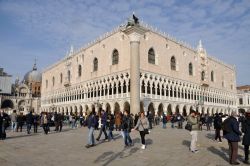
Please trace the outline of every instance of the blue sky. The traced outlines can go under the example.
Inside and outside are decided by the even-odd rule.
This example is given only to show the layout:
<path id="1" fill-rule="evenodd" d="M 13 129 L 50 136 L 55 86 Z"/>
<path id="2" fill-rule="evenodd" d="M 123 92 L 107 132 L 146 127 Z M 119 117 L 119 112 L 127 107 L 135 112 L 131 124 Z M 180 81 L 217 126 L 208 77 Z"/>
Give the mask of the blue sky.
<path id="1" fill-rule="evenodd" d="M 37 58 L 38 69 L 43 70 L 48 66 L 63 58 L 72 45 L 76 48 L 81 47 L 117 26 L 125 22 L 128 17 L 134 12 L 140 19 L 162 31 L 168 33 L 178 39 L 186 42 L 195 48 L 201 38 L 208 54 L 217 58 L 229 64 L 235 64 L 237 69 L 237 84 L 240 85 L 250 84 L 250 0 L 150 0 L 81 0 L 0 0 L 0 67 L 2 67 L 15 78 L 18 76 L 22 79 L 24 74 L 32 68 L 35 58 Z"/>

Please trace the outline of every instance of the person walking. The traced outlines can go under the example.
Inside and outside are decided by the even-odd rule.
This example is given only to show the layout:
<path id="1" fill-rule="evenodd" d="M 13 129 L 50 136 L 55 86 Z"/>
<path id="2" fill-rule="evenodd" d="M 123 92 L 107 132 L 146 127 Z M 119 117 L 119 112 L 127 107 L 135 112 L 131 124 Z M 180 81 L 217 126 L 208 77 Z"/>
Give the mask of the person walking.
<path id="1" fill-rule="evenodd" d="M 124 137 L 125 148 L 129 146 L 132 146 L 132 140 L 130 136 L 130 134 L 132 127 L 133 121 L 129 114 L 129 112 L 130 111 L 126 110 L 125 109 L 122 121 L 122 129 Z"/>
<path id="2" fill-rule="evenodd" d="M 64 115 L 60 113 L 58 115 L 58 120 L 59 132 L 63 131 L 62 130 L 63 125 Z"/>
<path id="3" fill-rule="evenodd" d="M 49 123 L 48 125 L 49 121 L 48 123 L 48 117 L 46 112 L 44 112 L 43 114 L 42 112 L 41 120 L 41 124 L 43 128 L 45 134 L 47 135 L 49 130 L 48 131 L 48 127 Z"/>
<path id="4" fill-rule="evenodd" d="M 32 111 L 30 111 L 26 116 L 26 120 L 27 130 L 27 134 L 30 134 L 31 128 L 34 121 L 32 113 Z"/>
<path id="5" fill-rule="evenodd" d="M 39 119 L 39 115 L 36 113 L 34 113 L 33 118 L 34 118 L 33 122 L 34 128 L 34 133 L 37 133 L 38 129 Z"/>
<path id="6" fill-rule="evenodd" d="M 224 138 L 228 140 L 229 149 L 230 155 L 230 164 L 234 165 L 238 165 L 241 163 L 237 162 L 238 152 L 238 143 L 240 140 L 240 135 L 242 134 L 239 130 L 239 123 L 236 118 L 237 115 L 235 111 L 233 111 L 228 119 L 225 120 L 223 124 L 224 128 L 223 130 L 224 134 Z"/>
<path id="7" fill-rule="evenodd" d="M 20 132 L 22 132 L 22 128 L 24 124 L 25 120 L 25 115 L 24 117 L 22 112 L 21 111 L 20 115 L 17 116 L 17 131 L 18 133 L 20 128 Z"/>
<path id="8" fill-rule="evenodd" d="M 122 118 L 121 112 L 117 112 L 115 115 L 115 123 L 116 131 L 119 130 L 120 132 L 121 128 L 121 124 Z"/>
<path id="9" fill-rule="evenodd" d="M 221 143 L 222 142 L 220 132 L 222 128 L 222 119 L 221 114 L 216 113 L 214 118 L 214 122 L 215 136 L 215 140 L 216 142 L 218 138 L 219 139 L 219 143 Z"/>
<path id="10" fill-rule="evenodd" d="M 17 126 L 17 115 L 16 110 L 13 110 L 13 113 L 11 115 L 11 124 L 12 132 L 16 132 Z"/>
<path id="11" fill-rule="evenodd" d="M 114 130 L 114 120 L 115 122 L 114 115 L 110 113 L 109 113 L 107 117 L 107 123 L 108 133 L 108 137 L 109 141 L 112 140 L 114 140 L 113 133 L 112 131 Z"/>
<path id="12" fill-rule="evenodd" d="M 94 110 L 92 110 L 92 112 L 88 115 L 86 119 L 87 121 L 87 125 L 89 130 L 88 133 L 88 144 L 84 147 L 89 148 L 95 146 L 94 132 L 96 124 L 97 123 L 96 114 Z"/>
<path id="13" fill-rule="evenodd" d="M 164 112 L 162 115 L 162 126 L 163 124 L 162 128 L 165 129 L 166 129 L 167 119 L 166 115 L 165 114 Z"/>
<path id="14" fill-rule="evenodd" d="M 244 163 L 250 165 L 249 158 L 249 153 L 250 137 L 250 112 L 247 112 L 245 116 L 246 119 L 242 122 L 242 131 L 244 134 L 243 138 L 242 143 L 244 146 L 244 150 L 245 158 Z"/>
<path id="15" fill-rule="evenodd" d="M 194 110 L 193 109 L 190 113 L 190 114 L 187 119 L 187 123 L 191 124 L 192 126 L 192 130 L 190 131 L 191 139 L 190 149 L 192 153 L 196 153 L 198 152 L 197 145 L 198 135 L 199 125 L 199 121 L 196 114 Z"/>
<path id="16" fill-rule="evenodd" d="M 145 149 L 146 148 L 145 135 L 149 133 L 146 133 L 146 131 L 148 131 L 149 126 L 149 122 L 147 117 L 145 115 L 144 111 L 141 111 L 140 114 L 140 116 L 135 127 L 132 130 L 132 131 L 137 130 L 139 130 L 140 135 L 141 139 L 141 143 L 142 143 L 141 149 Z"/>
<path id="17" fill-rule="evenodd" d="M 95 139 L 98 141 L 99 141 L 102 135 L 102 131 L 103 132 L 105 136 L 105 140 L 109 139 L 108 138 L 108 136 L 106 132 L 107 122 L 107 114 L 103 109 L 101 112 L 101 126 L 99 134 L 97 138 Z"/>
<path id="18" fill-rule="evenodd" d="M 58 116 L 57 112 L 54 113 L 54 118 L 55 130 L 54 131 L 58 132 L 59 130 L 59 114 Z"/>

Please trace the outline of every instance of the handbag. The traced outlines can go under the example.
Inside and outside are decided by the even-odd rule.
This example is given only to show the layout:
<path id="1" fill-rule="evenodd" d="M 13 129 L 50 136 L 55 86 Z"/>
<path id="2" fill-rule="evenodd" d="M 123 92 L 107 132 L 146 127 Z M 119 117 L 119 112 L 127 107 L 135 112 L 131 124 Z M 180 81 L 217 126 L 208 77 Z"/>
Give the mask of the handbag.
<path id="1" fill-rule="evenodd" d="M 149 130 L 144 128 L 144 127 L 141 120 L 140 121 L 142 126 L 144 130 L 144 134 L 149 134 Z"/>
<path id="2" fill-rule="evenodd" d="M 192 131 L 192 125 L 189 123 L 188 122 L 185 126 L 185 129 L 189 131 Z"/>

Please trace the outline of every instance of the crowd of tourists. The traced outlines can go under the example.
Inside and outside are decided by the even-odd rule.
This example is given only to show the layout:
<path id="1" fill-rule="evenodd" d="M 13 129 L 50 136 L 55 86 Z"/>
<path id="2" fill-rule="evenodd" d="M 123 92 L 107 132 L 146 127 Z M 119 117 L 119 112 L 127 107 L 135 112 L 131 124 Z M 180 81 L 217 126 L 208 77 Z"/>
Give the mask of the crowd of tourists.
<path id="1" fill-rule="evenodd" d="M 37 114 L 31 111 L 26 116 L 21 113 L 17 113 L 15 109 L 11 115 L 6 114 L 3 110 L 0 109 L 0 140 L 6 139 L 6 130 L 9 126 L 13 132 L 22 132 L 24 124 L 25 125 L 27 134 L 31 134 L 31 129 L 33 125 L 34 133 L 37 133 L 39 126 L 42 127 L 44 134 L 50 133 L 51 126 L 55 127 L 54 131 L 61 132 L 64 125 L 68 125 L 70 128 L 74 129 L 85 126 L 88 128 L 88 143 L 85 148 L 95 147 L 96 141 L 100 141 L 102 136 L 104 135 L 103 141 L 114 141 L 115 139 L 113 132 L 114 130 L 119 132 L 123 139 L 125 148 L 133 146 L 133 142 L 130 136 L 131 131 L 137 131 L 141 139 L 141 149 L 145 149 L 146 145 L 145 136 L 150 133 L 150 131 L 153 127 L 162 123 L 162 128 L 166 130 L 168 122 L 170 128 L 185 129 L 190 131 L 191 138 L 189 151 L 193 153 L 198 153 L 199 151 L 197 148 L 198 134 L 204 127 L 209 131 L 213 125 L 214 129 L 214 141 L 222 142 L 221 132 L 223 136 L 228 142 L 230 155 L 229 156 L 229 162 L 233 165 L 237 165 L 241 164 L 237 161 L 238 151 L 238 142 L 240 142 L 242 133 L 244 134 L 243 136 L 242 143 L 244 147 L 245 158 L 244 163 L 249 164 L 250 127 L 250 113 L 248 112 L 243 116 L 237 116 L 236 112 L 232 112 L 230 116 L 217 113 L 213 115 L 205 114 L 201 114 L 191 109 L 189 116 L 184 116 L 178 113 L 172 115 L 163 113 L 159 115 L 155 115 L 150 111 L 145 115 L 144 111 L 134 115 L 127 110 L 113 114 L 111 112 L 103 110 L 87 112 L 86 115 L 69 112 L 69 114 L 53 113 L 42 112 L 41 114 Z M 96 139 L 94 137 L 94 131 L 98 132 Z M 184 128 L 183 126 L 185 121 L 187 122 Z"/>

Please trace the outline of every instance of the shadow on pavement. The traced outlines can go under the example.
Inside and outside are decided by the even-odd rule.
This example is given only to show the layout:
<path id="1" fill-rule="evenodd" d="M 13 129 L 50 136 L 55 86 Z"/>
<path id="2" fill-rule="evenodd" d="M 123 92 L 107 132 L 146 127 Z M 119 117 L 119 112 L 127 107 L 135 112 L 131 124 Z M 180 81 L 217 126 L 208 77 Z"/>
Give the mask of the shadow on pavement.
<path id="1" fill-rule="evenodd" d="M 190 142 L 192 141 L 184 140 L 183 139 L 182 145 L 184 145 L 188 147 L 190 147 Z"/>
<path id="2" fill-rule="evenodd" d="M 138 147 L 134 147 L 132 148 L 125 148 L 120 152 L 116 153 L 112 151 L 105 152 L 98 157 L 97 158 L 94 162 L 95 163 L 104 163 L 101 165 L 105 166 L 109 165 L 111 162 L 119 158 L 126 158 L 132 155 L 138 151 L 139 149 Z"/>
<path id="3" fill-rule="evenodd" d="M 221 150 L 218 149 L 212 146 L 210 147 L 208 147 L 207 150 L 215 154 L 216 155 L 220 156 L 222 158 L 226 161 L 228 162 L 229 160 L 226 154 L 228 154 L 228 152 L 225 148 L 221 148 Z"/>
<path id="4" fill-rule="evenodd" d="M 214 134 L 209 133 L 205 136 L 209 139 L 214 139 L 215 138 Z"/>
<path id="5" fill-rule="evenodd" d="M 105 152 L 98 157 L 97 158 L 94 162 L 95 163 L 102 163 L 103 166 L 107 166 L 108 165 L 113 161 L 119 158 L 126 158 L 136 153 L 139 149 L 138 147 L 127 147 L 129 148 L 125 148 L 121 151 L 117 153 L 116 153 L 112 151 Z M 151 139 L 146 139 L 146 145 L 150 145 L 153 144 L 153 140 Z M 136 138 L 134 139 L 133 140 L 134 145 L 136 143 L 141 143 L 141 140 L 139 138 Z"/>

